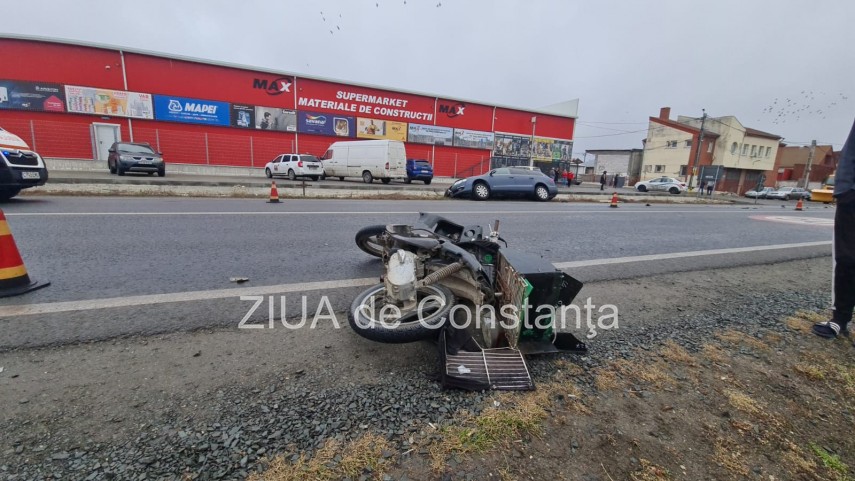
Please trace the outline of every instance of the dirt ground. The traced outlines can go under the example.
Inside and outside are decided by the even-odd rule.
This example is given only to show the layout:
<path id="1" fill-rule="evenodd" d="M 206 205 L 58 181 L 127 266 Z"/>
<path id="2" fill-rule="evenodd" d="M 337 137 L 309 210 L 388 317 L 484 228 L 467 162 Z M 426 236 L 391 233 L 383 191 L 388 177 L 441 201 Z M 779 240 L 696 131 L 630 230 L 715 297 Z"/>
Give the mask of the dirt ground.
<path id="1" fill-rule="evenodd" d="M 848 340 L 824 341 L 806 332 L 811 323 L 828 315 L 819 308 L 829 287 L 827 258 L 752 268 L 736 268 L 590 284 L 581 297 L 618 296 L 630 322 L 621 332 L 607 332 L 594 340 L 589 356 L 549 358 L 531 363 L 539 388 L 534 392 L 479 395 L 481 408 L 418 426 L 419 436 L 404 449 L 394 439 L 369 433 L 353 442 L 329 441 L 327 451 L 290 451 L 269 453 L 266 471 L 257 480 L 315 479 L 439 479 L 700 480 L 749 479 L 766 480 L 855 480 L 855 349 Z M 58 467 L 62 461 L 51 453 L 81 451 L 97 453 L 101 447 L 131 444 L 143 433 L 190 420 L 194 423 L 214 423 L 235 403 L 287 388 L 317 389 L 334 385 L 347 389 L 382 385 L 382 378 L 416 370 L 430 371 L 431 345 L 385 346 L 358 339 L 348 330 L 321 329 L 296 335 L 284 330 L 250 333 L 233 330 L 204 331 L 0 353 L 0 472 L 19 472 L 31 463 Z M 751 317 L 773 303 L 779 310 L 754 322 Z M 812 294 L 797 294 L 800 285 L 814 286 Z M 111 479 L 137 479 L 143 470 Z M 85 479 L 58 473 L 53 479 Z M 796 274 L 799 282 L 779 282 Z M 798 312 L 804 303 L 810 312 Z"/>

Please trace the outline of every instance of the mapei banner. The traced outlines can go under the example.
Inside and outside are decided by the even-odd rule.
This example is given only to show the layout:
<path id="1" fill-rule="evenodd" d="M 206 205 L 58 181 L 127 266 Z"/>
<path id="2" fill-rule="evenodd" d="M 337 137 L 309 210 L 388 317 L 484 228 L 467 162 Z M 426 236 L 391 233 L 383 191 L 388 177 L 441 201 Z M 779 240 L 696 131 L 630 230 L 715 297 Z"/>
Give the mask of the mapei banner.
<path id="1" fill-rule="evenodd" d="M 167 121 L 222 126 L 230 126 L 230 105 L 225 102 L 158 95 L 154 95 L 155 118 L 158 120 Z"/>
<path id="2" fill-rule="evenodd" d="M 406 141 L 408 132 L 407 127 L 407 123 L 366 118 L 359 117 L 357 120 L 357 131 L 356 133 L 358 138 L 375 139 L 382 139 Z"/>
<path id="3" fill-rule="evenodd" d="M 356 117 L 346 116 L 302 111 L 298 113 L 298 132 L 302 133 L 343 137 L 356 137 Z"/>
<path id="4" fill-rule="evenodd" d="M 407 140 L 410 142 L 434 145 L 453 146 L 453 129 L 448 127 L 435 126 L 431 125 L 409 124 L 408 131 L 408 136 Z"/>
<path id="5" fill-rule="evenodd" d="M 103 115 L 147 119 L 154 118 L 152 106 L 152 95 L 145 93 L 130 92 L 96 88 L 66 85 L 65 92 L 68 112 L 77 113 Z"/>
<path id="6" fill-rule="evenodd" d="M 57 84 L 4 80 L 0 80 L 0 109 L 14 109 L 53 112 L 65 112 L 65 95 L 63 87 Z"/>

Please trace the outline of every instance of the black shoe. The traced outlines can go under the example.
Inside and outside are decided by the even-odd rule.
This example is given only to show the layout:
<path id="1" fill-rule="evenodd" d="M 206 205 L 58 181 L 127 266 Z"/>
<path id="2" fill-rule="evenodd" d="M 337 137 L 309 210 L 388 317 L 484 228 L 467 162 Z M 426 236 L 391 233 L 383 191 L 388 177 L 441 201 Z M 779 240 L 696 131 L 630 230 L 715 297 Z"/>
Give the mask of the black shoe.
<path id="1" fill-rule="evenodd" d="M 846 325 L 842 326 L 833 320 L 831 321 L 827 321 L 815 323 L 812 327 L 812 332 L 820 337 L 832 339 L 842 336 L 849 337 L 850 333 Z"/>

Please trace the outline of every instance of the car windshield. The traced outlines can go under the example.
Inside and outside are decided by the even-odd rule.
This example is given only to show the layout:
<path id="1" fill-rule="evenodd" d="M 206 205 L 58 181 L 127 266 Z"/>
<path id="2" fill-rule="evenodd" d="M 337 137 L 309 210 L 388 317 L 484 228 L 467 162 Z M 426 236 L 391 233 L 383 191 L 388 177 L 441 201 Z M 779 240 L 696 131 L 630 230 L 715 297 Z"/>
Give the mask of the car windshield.
<path id="1" fill-rule="evenodd" d="M 123 152 L 134 153 L 151 154 L 155 153 L 152 148 L 146 145 L 132 144 L 119 144 L 118 149 Z"/>
<path id="2" fill-rule="evenodd" d="M 416 166 L 423 167 L 430 167 L 430 163 L 428 161 L 424 160 L 416 160 L 415 163 Z"/>
<path id="3" fill-rule="evenodd" d="M 316 156 L 310 155 L 300 155 L 300 160 L 307 162 L 318 162 L 320 161 Z"/>

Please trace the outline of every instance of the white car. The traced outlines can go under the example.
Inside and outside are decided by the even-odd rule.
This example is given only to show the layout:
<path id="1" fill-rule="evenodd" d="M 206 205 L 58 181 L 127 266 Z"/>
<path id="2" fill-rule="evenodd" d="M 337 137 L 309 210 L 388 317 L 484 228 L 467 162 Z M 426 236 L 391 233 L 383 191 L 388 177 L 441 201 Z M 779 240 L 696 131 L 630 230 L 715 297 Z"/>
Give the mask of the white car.
<path id="1" fill-rule="evenodd" d="M 308 177 L 315 182 L 320 178 L 324 177 L 324 170 L 321 162 L 316 156 L 305 154 L 281 154 L 265 165 L 265 175 L 269 178 L 276 176 L 287 176 L 291 181 L 299 177 Z"/>
<path id="2" fill-rule="evenodd" d="M 650 192 L 661 191 L 668 192 L 672 194 L 679 194 L 687 191 L 687 184 L 674 178 L 668 177 L 661 177 L 637 183 L 636 182 L 635 187 L 639 192 Z"/>

